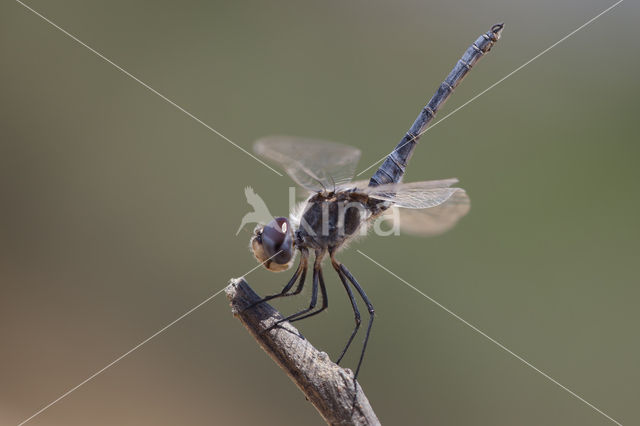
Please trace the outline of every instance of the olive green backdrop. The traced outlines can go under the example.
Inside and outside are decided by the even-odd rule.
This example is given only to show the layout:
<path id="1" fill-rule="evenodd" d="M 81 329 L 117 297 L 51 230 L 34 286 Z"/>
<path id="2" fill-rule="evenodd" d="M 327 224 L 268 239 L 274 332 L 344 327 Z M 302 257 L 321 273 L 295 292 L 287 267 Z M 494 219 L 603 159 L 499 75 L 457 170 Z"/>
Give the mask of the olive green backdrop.
<path id="1" fill-rule="evenodd" d="M 17 3 L 6 0 L 0 10 L 0 424 L 20 422 L 257 264 L 248 251 L 249 225 L 235 237 L 241 217 L 250 210 L 242 192 L 248 184 L 264 197 L 274 214 L 287 214 L 289 178 L 276 175 Z M 354 245 L 622 423 L 639 424 L 638 403 L 640 214 L 638 125 L 640 6 L 628 0 L 428 132 L 413 157 L 407 181 L 457 176 L 472 198 L 472 210 L 452 232 L 430 239 L 372 236 Z M 502 40 L 464 81 L 439 116 L 448 113 L 613 3 L 609 1 L 352 1 L 348 2 L 64 1 L 29 0 L 28 4 L 246 149 L 260 136 L 278 133 L 323 138 L 355 145 L 363 150 L 362 169 L 391 150 L 469 43 L 496 22 L 507 22 Z M 367 260 L 352 248 L 341 255 L 375 303 L 378 315 L 360 380 L 382 423 L 389 425 L 532 425 L 549 424 L 604 425 L 613 423 Z M 220 295 L 29 422 L 34 425 L 176 425 L 323 424 L 313 408 L 231 315 L 224 295 Z M 352 328 L 352 312 L 338 278 L 327 270 L 330 307 L 327 313 L 299 324 L 305 335 L 334 358 Z M 247 279 L 262 294 L 279 290 L 289 275 L 256 270 Z M 289 313 L 307 302 L 303 297 L 276 305 Z M 345 364 L 355 366 L 357 345 Z"/>

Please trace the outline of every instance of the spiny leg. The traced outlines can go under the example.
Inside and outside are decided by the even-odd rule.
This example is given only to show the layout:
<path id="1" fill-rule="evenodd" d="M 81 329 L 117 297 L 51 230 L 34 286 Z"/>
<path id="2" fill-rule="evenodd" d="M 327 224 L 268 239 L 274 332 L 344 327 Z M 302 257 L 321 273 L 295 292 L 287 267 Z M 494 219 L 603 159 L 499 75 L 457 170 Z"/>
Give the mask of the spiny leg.
<path id="1" fill-rule="evenodd" d="M 328 297 L 326 288 L 323 277 L 322 269 L 319 267 L 318 273 L 319 281 L 319 285 L 321 293 L 322 299 L 322 306 L 318 309 L 305 315 L 289 320 L 292 322 L 298 321 L 318 314 L 324 310 L 328 308 Z"/>
<path id="2" fill-rule="evenodd" d="M 277 326 L 283 322 L 292 320 L 300 316 L 304 315 L 308 313 L 314 309 L 317 303 L 319 283 L 320 269 L 320 265 L 322 257 L 317 251 L 313 269 L 312 291 L 311 300 L 308 308 L 302 310 L 277 321 L 277 322 L 263 331 L 266 332 L 272 329 Z M 327 292 L 323 292 L 324 295 Z"/>
<path id="3" fill-rule="evenodd" d="M 366 305 L 369 313 L 369 320 L 365 337 L 362 350 L 360 357 L 354 376 L 354 381 L 356 380 L 362 364 L 367 345 L 369 339 L 370 333 L 375 315 L 375 312 L 373 306 L 362 288 L 349 271 L 343 264 L 338 264 L 341 271 L 347 278 L 356 289 Z"/>
<path id="4" fill-rule="evenodd" d="M 299 294 L 303 289 L 306 277 L 308 261 L 308 252 L 305 250 L 301 252 L 301 259 L 299 265 L 294 274 L 287 284 L 280 293 L 267 296 L 249 305 L 245 310 L 250 309 L 260 304 L 276 298 L 293 296 Z M 288 293 L 298 279 L 300 278 L 298 285 L 292 293 Z"/>
<path id="5" fill-rule="evenodd" d="M 306 272 L 303 268 L 303 260 L 301 260 L 299 265 L 294 274 L 291 278 L 287 284 L 280 293 L 275 294 L 267 296 L 249 305 L 246 309 L 250 309 L 260 304 L 276 298 L 288 296 L 294 293 L 287 293 L 293 286 L 296 281 L 301 275 L 301 273 Z M 304 283 L 304 273 L 296 290 L 300 289 L 301 290 Z"/>
<path id="6" fill-rule="evenodd" d="M 354 295 L 343 273 L 340 268 L 340 263 L 334 258 L 334 254 L 335 253 L 331 252 L 331 259 L 332 265 L 336 271 L 348 295 L 354 312 L 354 316 L 355 326 L 353 331 L 349 338 L 347 343 L 337 360 L 335 364 L 339 364 L 346 353 L 359 329 L 361 324 L 361 319 L 360 315 Z"/>

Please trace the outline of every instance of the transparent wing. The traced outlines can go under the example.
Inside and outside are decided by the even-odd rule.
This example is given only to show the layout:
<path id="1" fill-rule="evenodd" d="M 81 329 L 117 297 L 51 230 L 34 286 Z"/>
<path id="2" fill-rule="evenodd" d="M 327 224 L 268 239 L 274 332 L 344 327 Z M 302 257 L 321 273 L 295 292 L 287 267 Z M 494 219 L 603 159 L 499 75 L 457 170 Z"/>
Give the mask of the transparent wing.
<path id="1" fill-rule="evenodd" d="M 433 208 L 445 202 L 451 197 L 458 192 L 465 192 L 460 188 L 450 188 L 450 185 L 459 182 L 455 179 L 450 179 L 430 181 L 405 183 L 389 184 L 362 188 L 361 192 L 368 194 L 370 197 L 390 202 L 399 207 L 414 209 L 418 209 Z"/>
<path id="2" fill-rule="evenodd" d="M 337 186 L 337 190 L 340 191 L 356 190 L 359 192 L 363 192 L 364 189 L 368 187 L 369 181 L 369 179 L 365 179 L 367 180 L 363 180 L 348 182 Z"/>
<path id="3" fill-rule="evenodd" d="M 393 207 L 387 211 L 383 217 L 392 227 L 397 225 L 402 232 L 420 236 L 434 236 L 445 232 L 454 227 L 458 220 L 467 214 L 470 208 L 470 201 L 468 195 L 462 189 L 456 192 L 444 202 L 433 208 L 419 209 L 408 209 Z"/>
<path id="4" fill-rule="evenodd" d="M 360 150 L 349 146 L 327 141 L 300 138 L 285 136 L 273 136 L 260 139 L 254 145 L 254 151 L 258 154 L 281 165 L 296 183 L 311 191 L 319 191 L 323 189 L 333 189 L 334 185 L 339 186 L 349 182 L 353 177 L 357 163 L 360 157 Z"/>

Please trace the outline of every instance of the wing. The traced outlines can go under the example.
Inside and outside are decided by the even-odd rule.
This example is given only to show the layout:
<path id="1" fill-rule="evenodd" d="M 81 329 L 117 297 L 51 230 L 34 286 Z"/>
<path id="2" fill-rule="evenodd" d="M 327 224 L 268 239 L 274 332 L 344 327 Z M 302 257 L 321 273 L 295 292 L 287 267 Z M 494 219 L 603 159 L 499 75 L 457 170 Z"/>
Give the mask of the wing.
<path id="1" fill-rule="evenodd" d="M 390 202 L 399 207 L 414 209 L 422 209 L 435 207 L 445 202 L 451 197 L 458 192 L 465 192 L 460 188 L 450 188 L 450 185 L 459 182 L 455 179 L 450 179 L 419 182 L 390 184 L 361 188 L 361 192 L 368 194 L 370 197 Z"/>
<path id="2" fill-rule="evenodd" d="M 336 186 L 345 184 L 350 181 L 354 174 L 356 165 L 360 157 L 360 150 L 352 147 L 332 142 L 283 136 L 274 136 L 258 140 L 254 145 L 254 151 L 258 154 L 281 165 L 296 183 L 311 191 L 319 191 L 325 189 L 332 189 Z"/>
<path id="3" fill-rule="evenodd" d="M 367 188 L 369 183 L 369 179 L 364 180 L 354 181 L 347 182 L 343 184 L 337 186 L 337 190 L 340 191 L 344 191 L 355 190 L 359 192 L 363 192 L 363 190 Z"/>
<path id="4" fill-rule="evenodd" d="M 461 218 L 467 214 L 470 208 L 470 203 L 469 198 L 464 190 L 458 190 L 444 202 L 433 208 L 417 209 L 408 209 L 393 207 L 386 212 L 383 218 L 392 224 L 391 226 L 398 225 L 401 232 L 421 236 L 434 236 L 445 232 L 452 228 L 457 222 Z"/>

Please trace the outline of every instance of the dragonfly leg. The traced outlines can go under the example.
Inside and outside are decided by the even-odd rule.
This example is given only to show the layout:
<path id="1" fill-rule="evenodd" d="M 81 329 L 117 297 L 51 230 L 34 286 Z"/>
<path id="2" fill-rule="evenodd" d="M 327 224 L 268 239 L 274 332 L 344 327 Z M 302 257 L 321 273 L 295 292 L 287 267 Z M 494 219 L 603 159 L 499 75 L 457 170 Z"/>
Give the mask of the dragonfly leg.
<path id="1" fill-rule="evenodd" d="M 245 310 L 250 309 L 260 304 L 276 298 L 292 296 L 300 293 L 303 289 L 306 277 L 308 260 L 308 252 L 302 250 L 301 255 L 301 259 L 299 265 L 294 274 L 285 287 L 279 293 L 267 296 L 249 305 Z M 297 287 L 293 292 L 289 293 L 298 278 L 300 278 Z"/>
<path id="2" fill-rule="evenodd" d="M 326 288 L 323 277 L 322 270 L 320 267 L 318 271 L 319 283 L 319 287 L 321 292 L 322 298 L 322 306 L 318 309 L 305 315 L 291 319 L 290 322 L 298 321 L 318 314 L 328 308 L 328 297 Z"/>
<path id="3" fill-rule="evenodd" d="M 264 332 L 269 331 L 283 322 L 293 320 L 306 314 L 307 314 L 315 308 L 318 298 L 318 291 L 320 284 L 321 269 L 320 269 L 322 257 L 318 252 L 316 255 L 313 270 L 312 291 L 311 300 L 308 308 L 302 310 L 277 321 L 276 323 L 264 330 Z M 325 298 L 323 297 L 323 307 L 319 311 L 326 309 L 327 303 Z M 322 281 L 323 293 L 322 291 L 324 297 L 326 294 L 326 289 Z"/>
<path id="4" fill-rule="evenodd" d="M 344 274 L 340 268 L 340 264 L 335 258 L 333 252 L 331 252 L 331 259 L 332 265 L 336 271 L 349 297 L 354 313 L 354 317 L 355 325 L 354 329 L 351 334 L 346 345 L 342 351 L 335 364 L 339 364 L 346 353 L 359 329 L 361 324 L 361 319 L 360 315 L 354 295 L 350 287 Z"/>
<path id="5" fill-rule="evenodd" d="M 339 268 L 341 271 L 351 283 L 357 291 L 365 303 L 367 307 L 369 314 L 369 320 L 364 341 L 362 350 L 357 366 L 354 376 L 354 382 L 357 377 L 361 367 L 366 349 L 375 315 L 375 312 L 373 306 L 362 288 L 357 281 L 349 271 L 344 265 L 340 263 Z"/>

